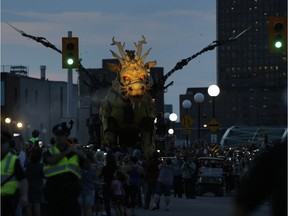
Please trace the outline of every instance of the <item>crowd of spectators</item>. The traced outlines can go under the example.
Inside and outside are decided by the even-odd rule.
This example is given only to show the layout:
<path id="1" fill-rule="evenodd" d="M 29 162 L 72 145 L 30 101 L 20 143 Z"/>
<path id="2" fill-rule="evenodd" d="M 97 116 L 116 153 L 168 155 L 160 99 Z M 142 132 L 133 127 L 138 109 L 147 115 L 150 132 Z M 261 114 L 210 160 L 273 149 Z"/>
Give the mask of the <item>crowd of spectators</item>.
<path id="1" fill-rule="evenodd" d="M 160 203 L 161 195 L 164 194 L 164 208 L 168 211 L 170 207 L 170 193 L 174 190 L 174 196 L 180 198 L 195 199 L 197 194 L 195 187 L 198 171 L 197 157 L 220 157 L 224 158 L 225 187 L 227 195 L 231 194 L 232 190 L 236 187 L 240 180 L 245 174 L 250 162 L 259 154 L 259 150 L 253 147 L 237 149 L 233 149 L 228 147 L 213 149 L 212 151 L 210 144 L 203 141 L 196 141 L 190 146 L 186 146 L 171 148 L 164 151 L 155 151 L 151 157 L 147 158 L 143 155 L 138 143 L 133 147 L 122 149 L 120 146 L 109 149 L 107 147 L 100 149 L 95 149 L 93 145 L 89 146 L 84 146 L 77 143 L 79 141 L 76 138 L 67 140 L 70 149 L 77 149 L 85 154 L 85 158 L 89 161 L 89 165 L 81 169 L 80 191 L 78 199 L 81 209 L 81 215 L 85 216 L 96 215 L 111 215 L 111 209 L 115 210 L 116 214 L 120 216 L 137 214 L 137 208 L 140 208 L 156 210 L 160 208 Z M 50 143 L 33 149 L 34 146 L 21 140 L 17 142 L 21 143 L 20 147 L 10 146 L 10 151 L 19 156 L 19 161 L 23 169 L 28 182 L 28 203 L 23 206 L 18 205 L 18 215 L 32 215 L 36 216 L 47 215 L 47 202 L 44 195 L 44 185 L 47 183 L 43 173 L 45 158 L 48 148 L 55 145 L 55 139 L 52 138 Z"/>

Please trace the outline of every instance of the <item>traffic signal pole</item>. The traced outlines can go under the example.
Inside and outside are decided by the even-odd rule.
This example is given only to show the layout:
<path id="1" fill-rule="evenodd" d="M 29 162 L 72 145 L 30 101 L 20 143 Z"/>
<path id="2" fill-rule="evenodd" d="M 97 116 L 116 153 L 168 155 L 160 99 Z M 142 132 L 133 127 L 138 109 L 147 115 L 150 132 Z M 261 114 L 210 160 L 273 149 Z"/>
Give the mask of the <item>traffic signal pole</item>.
<path id="1" fill-rule="evenodd" d="M 67 71 L 67 116 L 65 117 L 70 118 L 71 118 L 73 114 L 72 111 L 72 97 L 73 87 L 72 89 L 73 85 L 72 86 L 73 82 L 73 79 L 72 68 L 68 68 Z M 72 31 L 68 31 L 68 37 L 72 37 Z"/>

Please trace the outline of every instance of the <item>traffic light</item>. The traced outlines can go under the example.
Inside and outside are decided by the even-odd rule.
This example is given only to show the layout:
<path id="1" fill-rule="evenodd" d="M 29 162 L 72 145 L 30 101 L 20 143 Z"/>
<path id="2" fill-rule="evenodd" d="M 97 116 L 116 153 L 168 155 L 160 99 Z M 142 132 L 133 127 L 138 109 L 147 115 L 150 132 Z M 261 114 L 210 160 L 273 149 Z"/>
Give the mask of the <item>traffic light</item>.
<path id="1" fill-rule="evenodd" d="M 269 20 L 269 27 L 268 25 L 269 31 L 269 51 L 272 52 L 287 52 L 287 18 L 285 17 L 270 17 Z"/>
<path id="2" fill-rule="evenodd" d="M 79 66 L 79 55 L 78 38 L 76 37 L 63 37 L 62 40 L 62 68 L 78 68 Z"/>

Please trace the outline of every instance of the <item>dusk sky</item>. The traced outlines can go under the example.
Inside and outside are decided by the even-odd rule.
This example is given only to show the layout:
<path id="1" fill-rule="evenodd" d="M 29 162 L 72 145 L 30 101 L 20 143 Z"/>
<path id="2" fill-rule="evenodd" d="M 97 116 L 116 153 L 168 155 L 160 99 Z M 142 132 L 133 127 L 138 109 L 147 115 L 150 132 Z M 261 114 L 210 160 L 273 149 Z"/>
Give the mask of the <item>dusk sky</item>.
<path id="1" fill-rule="evenodd" d="M 112 37 L 115 36 L 115 40 L 125 42 L 127 49 L 135 49 L 134 42 L 141 40 L 143 34 L 146 38 L 147 44 L 143 45 L 143 53 L 151 47 L 152 49 L 145 61 L 157 61 L 157 67 L 164 67 L 164 75 L 173 68 L 179 60 L 192 56 L 216 39 L 216 0 L 203 0 L 199 1 L 185 0 L 107 0 L 48 0 L 1 0 L 1 65 L 23 65 L 29 67 L 29 76 L 40 78 L 40 65 L 46 65 L 46 77 L 50 80 L 56 80 L 67 81 L 67 72 L 62 67 L 61 55 L 57 52 L 23 36 L 9 26 L 6 22 L 23 31 L 27 34 L 39 37 L 44 37 L 61 51 L 61 38 L 68 36 L 68 31 L 72 31 L 73 36 L 79 37 L 79 54 L 82 59 L 82 65 L 86 68 L 102 68 L 102 59 L 113 58 L 109 50 L 118 51 L 116 46 L 111 46 Z M 206 87 L 216 83 L 216 49 L 200 55 L 181 70 L 177 71 L 167 81 L 167 85 L 170 81 L 174 81 L 174 85 L 169 87 L 165 97 L 165 104 L 173 104 L 174 112 L 179 113 L 179 94 L 185 94 L 188 87 Z M 73 81 L 77 83 L 77 75 L 75 71 Z"/>

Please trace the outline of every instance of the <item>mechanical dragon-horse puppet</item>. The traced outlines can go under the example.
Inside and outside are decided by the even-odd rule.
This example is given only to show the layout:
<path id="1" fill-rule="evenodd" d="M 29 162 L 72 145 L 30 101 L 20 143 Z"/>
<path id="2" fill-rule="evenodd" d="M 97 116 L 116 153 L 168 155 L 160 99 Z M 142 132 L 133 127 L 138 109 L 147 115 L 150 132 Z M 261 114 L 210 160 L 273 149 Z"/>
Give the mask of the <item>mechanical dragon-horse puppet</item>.
<path id="1" fill-rule="evenodd" d="M 142 56 L 142 45 L 147 43 L 143 35 L 142 38 L 138 43 L 134 43 L 137 49 L 136 54 L 134 50 L 124 50 L 125 44 L 114 40 L 114 36 L 111 45 L 117 45 L 120 55 L 120 56 L 111 50 L 112 54 L 119 62 L 119 64 L 109 64 L 108 68 L 118 74 L 117 78 L 113 81 L 112 85 L 100 106 L 99 114 L 102 125 L 102 145 L 111 147 L 117 145 L 117 139 L 119 135 L 124 136 L 130 136 L 139 137 L 140 139 L 142 150 L 146 156 L 151 155 L 155 149 L 155 130 L 154 121 L 155 117 L 154 110 L 154 102 L 148 90 L 153 86 L 153 80 L 149 75 L 150 68 L 156 65 L 156 61 L 144 63 L 145 59 L 150 52 L 151 48 Z"/>

